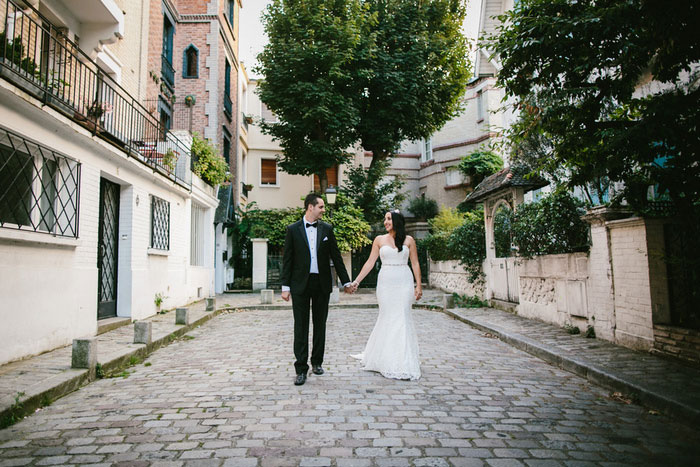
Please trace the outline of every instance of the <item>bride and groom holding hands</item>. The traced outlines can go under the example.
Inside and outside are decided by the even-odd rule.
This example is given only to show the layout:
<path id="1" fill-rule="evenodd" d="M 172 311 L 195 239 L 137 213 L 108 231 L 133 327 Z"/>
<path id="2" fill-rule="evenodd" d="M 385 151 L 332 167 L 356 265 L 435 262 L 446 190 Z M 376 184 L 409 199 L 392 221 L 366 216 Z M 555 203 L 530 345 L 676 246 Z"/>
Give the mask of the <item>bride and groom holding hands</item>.
<path id="1" fill-rule="evenodd" d="M 313 323 L 312 350 L 310 359 L 312 372 L 318 376 L 324 373 L 322 366 L 325 347 L 325 334 L 332 280 L 330 265 L 332 261 L 346 293 L 354 293 L 379 258 L 382 262 L 376 289 L 379 312 L 377 320 L 363 353 L 352 356 L 362 361 L 363 369 L 378 372 L 389 378 L 417 380 L 420 376 L 417 336 L 411 314 L 411 305 L 423 295 L 415 240 L 406 234 L 404 216 L 397 210 L 385 213 L 384 224 L 387 234 L 374 238 L 370 256 L 355 279 L 351 281 L 345 268 L 331 225 L 320 221 L 325 211 L 325 203 L 319 194 L 311 193 L 304 199 L 304 217 L 287 227 L 281 276 L 282 284 L 282 298 L 286 301 L 292 300 L 294 324 L 295 385 L 304 385 L 309 369 L 309 348 L 308 341 L 310 316 Z M 413 273 L 407 264 L 410 257 Z"/>

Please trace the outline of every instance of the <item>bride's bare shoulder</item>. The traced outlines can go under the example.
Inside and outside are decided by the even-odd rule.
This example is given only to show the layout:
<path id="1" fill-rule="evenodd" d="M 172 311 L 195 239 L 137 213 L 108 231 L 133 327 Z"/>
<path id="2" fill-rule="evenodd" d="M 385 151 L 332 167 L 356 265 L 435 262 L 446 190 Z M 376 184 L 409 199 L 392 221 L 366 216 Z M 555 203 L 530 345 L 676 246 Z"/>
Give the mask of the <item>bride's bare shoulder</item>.
<path id="1" fill-rule="evenodd" d="M 407 244 L 415 244 L 415 241 L 412 236 L 408 235 L 407 235 L 405 240 Z"/>
<path id="2" fill-rule="evenodd" d="M 383 246 L 385 243 L 386 235 L 380 235 L 374 238 L 373 244 L 379 247 Z"/>

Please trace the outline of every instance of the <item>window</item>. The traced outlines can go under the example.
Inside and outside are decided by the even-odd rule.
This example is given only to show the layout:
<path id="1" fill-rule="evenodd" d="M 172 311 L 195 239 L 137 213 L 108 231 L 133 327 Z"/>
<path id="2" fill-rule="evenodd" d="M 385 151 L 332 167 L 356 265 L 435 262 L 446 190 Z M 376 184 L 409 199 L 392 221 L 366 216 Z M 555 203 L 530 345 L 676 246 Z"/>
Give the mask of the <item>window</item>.
<path id="1" fill-rule="evenodd" d="M 263 120 L 270 122 L 274 122 L 278 121 L 278 119 L 276 115 L 263 103 L 261 103 L 262 107 L 261 108 L 261 116 Z"/>
<path id="2" fill-rule="evenodd" d="M 192 44 L 190 44 L 183 53 L 183 78 L 198 78 L 198 65 L 199 53 L 197 48 Z"/>
<path id="3" fill-rule="evenodd" d="M 227 58 L 225 61 L 225 71 L 224 94 L 224 110 L 227 116 L 230 119 L 232 115 L 232 102 L 230 97 L 231 79 L 231 67 Z"/>
<path id="4" fill-rule="evenodd" d="M 231 140 L 231 136 L 227 129 L 224 126 L 223 131 L 223 156 L 226 162 L 227 166 L 230 166 L 230 160 Z"/>
<path id="5" fill-rule="evenodd" d="M 172 124 L 172 110 L 168 102 L 161 97 L 159 97 L 158 102 L 158 106 L 160 118 L 161 139 L 165 141 L 167 133 L 171 128 Z"/>
<path id="6" fill-rule="evenodd" d="M 13 133 L 0 128 L 0 227 L 49 233 L 61 236 L 78 238 L 78 216 L 80 173 L 80 164 L 47 148 L 31 142 Z"/>
<path id="7" fill-rule="evenodd" d="M 261 177 L 260 181 L 261 185 L 277 185 L 277 164 L 276 160 L 272 159 L 261 159 Z"/>
<path id="8" fill-rule="evenodd" d="M 172 88 L 174 85 L 174 69 L 172 65 L 173 57 L 173 40 L 175 29 L 167 15 L 165 14 L 163 24 L 163 33 L 162 56 L 162 63 L 161 72 L 164 82 Z"/>
<path id="9" fill-rule="evenodd" d="M 226 11 L 231 28 L 234 28 L 234 18 L 235 6 L 234 1 L 236 0 L 227 0 Z"/>
<path id="10" fill-rule="evenodd" d="M 195 203 L 192 203 L 191 214 L 191 233 L 190 256 L 190 265 L 195 266 L 205 266 L 206 251 L 205 244 L 207 232 L 205 226 L 205 216 L 206 212 L 205 208 L 200 206 Z"/>
<path id="11" fill-rule="evenodd" d="M 169 250 L 170 209 L 170 203 L 155 196 L 151 196 L 151 226 L 150 247 L 156 249 L 165 250 Z"/>
<path id="12" fill-rule="evenodd" d="M 334 166 L 326 170 L 326 175 L 328 179 L 328 186 L 332 185 L 336 187 L 338 186 L 338 166 Z M 318 176 L 314 174 L 314 191 L 319 193 L 320 189 L 320 182 Z"/>
<path id="13" fill-rule="evenodd" d="M 477 123 L 482 121 L 485 119 L 485 115 L 484 104 L 483 94 L 481 90 L 480 90 L 478 91 L 477 92 L 476 98 L 477 112 Z"/>
<path id="14" fill-rule="evenodd" d="M 432 142 L 432 138 L 423 139 L 421 149 L 421 158 L 422 162 L 426 162 L 433 159 Z"/>

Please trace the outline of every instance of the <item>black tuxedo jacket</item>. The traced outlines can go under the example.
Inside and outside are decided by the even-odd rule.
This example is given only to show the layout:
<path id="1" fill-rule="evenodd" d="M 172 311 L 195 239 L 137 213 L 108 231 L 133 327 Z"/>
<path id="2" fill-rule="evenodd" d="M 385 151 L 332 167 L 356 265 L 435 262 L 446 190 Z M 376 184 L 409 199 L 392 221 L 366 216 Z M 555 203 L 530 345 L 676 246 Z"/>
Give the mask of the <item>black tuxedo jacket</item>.
<path id="1" fill-rule="evenodd" d="M 281 283 L 285 286 L 289 286 L 292 294 L 299 294 L 304 292 L 308 282 L 311 259 L 310 251 L 303 218 L 287 227 L 284 249 Z M 332 289 L 332 278 L 330 264 L 331 258 L 338 275 L 343 284 L 350 282 L 350 280 L 343 262 L 331 225 L 318 220 L 316 243 L 317 260 L 321 285 L 326 293 L 330 294 Z"/>

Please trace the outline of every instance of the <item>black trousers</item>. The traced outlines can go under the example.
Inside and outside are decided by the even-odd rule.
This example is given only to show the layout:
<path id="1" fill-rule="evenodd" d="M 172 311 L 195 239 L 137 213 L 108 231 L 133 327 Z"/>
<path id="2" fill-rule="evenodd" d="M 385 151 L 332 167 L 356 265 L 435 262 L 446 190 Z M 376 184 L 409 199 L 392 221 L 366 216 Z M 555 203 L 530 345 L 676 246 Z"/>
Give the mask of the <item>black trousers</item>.
<path id="1" fill-rule="evenodd" d="M 324 356 L 326 324 L 329 301 L 329 294 L 323 291 L 321 287 L 319 274 L 310 274 L 306 289 L 303 293 L 292 294 L 292 302 L 294 318 L 294 342 L 295 366 L 296 374 L 307 373 L 309 369 L 308 360 L 308 347 L 310 304 L 313 323 L 313 345 L 311 359 L 311 365 L 322 365 Z"/>

